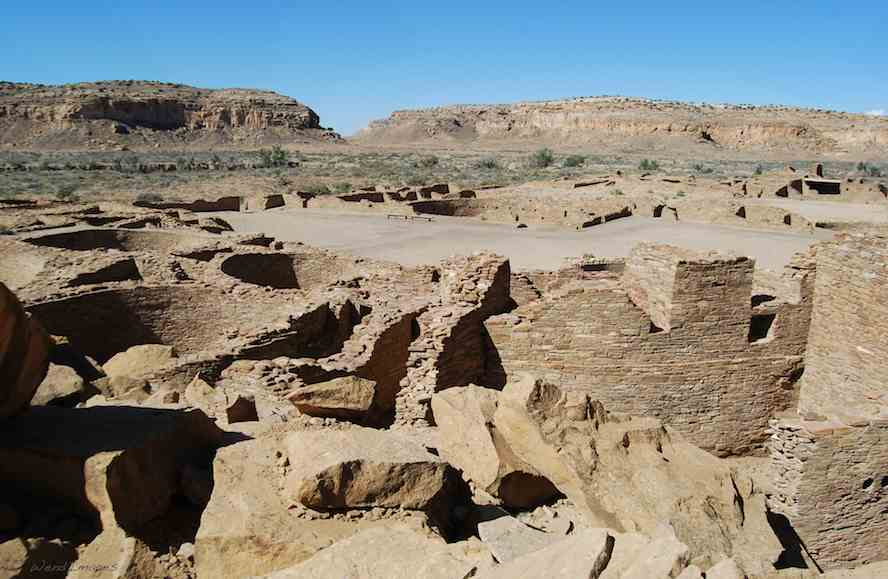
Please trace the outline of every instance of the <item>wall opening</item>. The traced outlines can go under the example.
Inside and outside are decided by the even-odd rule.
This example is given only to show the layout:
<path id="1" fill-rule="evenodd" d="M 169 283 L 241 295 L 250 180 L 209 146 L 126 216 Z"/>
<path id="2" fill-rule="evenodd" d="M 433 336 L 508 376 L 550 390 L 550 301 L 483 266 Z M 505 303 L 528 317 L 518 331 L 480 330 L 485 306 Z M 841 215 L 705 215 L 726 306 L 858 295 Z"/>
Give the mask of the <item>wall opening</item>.
<path id="1" fill-rule="evenodd" d="M 790 214 L 786 214 L 783 219 L 783 223 L 786 225 L 791 225 L 792 223 L 792 219 Z"/>
<path id="2" fill-rule="evenodd" d="M 752 316 L 750 321 L 749 336 L 748 338 L 749 342 L 759 342 L 768 340 L 773 336 L 774 322 L 777 314 L 758 314 Z"/>
<path id="3" fill-rule="evenodd" d="M 650 321 L 649 332 L 650 334 L 661 333 L 665 330 L 664 329 L 658 326 L 652 321 L 651 323 Z"/>
<path id="4" fill-rule="evenodd" d="M 806 183 L 808 189 L 820 195 L 839 195 L 841 192 L 840 181 L 831 181 L 807 180 Z"/>
<path id="5" fill-rule="evenodd" d="M 746 212 L 745 207 L 741 207 L 736 211 L 735 215 L 738 217 L 746 219 Z"/>
<path id="6" fill-rule="evenodd" d="M 776 298 L 775 296 L 767 294 L 754 294 L 751 299 L 751 304 L 753 308 L 764 303 L 770 302 L 775 300 Z"/>

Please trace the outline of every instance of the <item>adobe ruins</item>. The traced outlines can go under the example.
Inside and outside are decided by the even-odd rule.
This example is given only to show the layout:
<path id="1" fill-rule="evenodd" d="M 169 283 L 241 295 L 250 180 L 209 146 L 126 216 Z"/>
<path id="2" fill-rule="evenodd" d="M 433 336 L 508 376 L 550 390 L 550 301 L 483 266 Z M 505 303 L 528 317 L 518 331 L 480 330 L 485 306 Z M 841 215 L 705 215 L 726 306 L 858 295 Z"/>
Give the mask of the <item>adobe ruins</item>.
<path id="1" fill-rule="evenodd" d="M 129 578 L 466 577 L 741 578 L 879 577 L 888 573 L 888 368 L 888 236 L 877 231 L 840 233 L 793 258 L 782 271 L 767 270 L 748 257 L 641 241 L 626 259 L 582 255 L 556 270 L 513 271 L 506 257 L 482 251 L 412 268 L 253 234 L 234 233 L 224 219 L 202 215 L 213 207 L 194 203 L 159 207 L 144 204 L 0 206 L 12 228 L 0 240 L 0 567 L 16 578 L 47 568 L 48 576 Z M 262 211 L 278 206 L 279 199 L 247 198 L 218 202 L 231 210 Z M 318 203 L 401 204 L 382 192 L 364 191 L 357 200 L 329 198 Z M 603 220 L 621 207 L 603 204 L 564 216 L 571 227 L 594 211 Z M 449 199 L 472 214 L 485 198 L 457 193 Z M 416 202 L 444 201 L 449 190 L 416 191 Z M 488 197 L 484 211 L 515 219 Z"/>

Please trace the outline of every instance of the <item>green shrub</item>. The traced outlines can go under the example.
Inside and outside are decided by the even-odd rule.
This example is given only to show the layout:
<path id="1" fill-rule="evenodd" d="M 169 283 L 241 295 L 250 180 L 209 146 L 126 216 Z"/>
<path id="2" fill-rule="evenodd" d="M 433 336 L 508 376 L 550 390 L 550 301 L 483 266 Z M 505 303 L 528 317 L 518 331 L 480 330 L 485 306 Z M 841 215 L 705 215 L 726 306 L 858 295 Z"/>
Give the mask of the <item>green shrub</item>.
<path id="1" fill-rule="evenodd" d="M 660 169 L 659 163 L 655 160 L 643 159 L 639 164 L 639 169 L 643 171 L 656 171 Z"/>
<path id="2" fill-rule="evenodd" d="M 612 193 L 613 195 L 618 196 L 623 196 L 624 194 L 622 190 L 620 189 L 615 189 Z"/>
<path id="3" fill-rule="evenodd" d="M 163 202 L 163 197 L 159 193 L 153 192 L 142 192 L 137 195 L 135 201 L 138 203 L 159 203 Z"/>
<path id="4" fill-rule="evenodd" d="M 436 166 L 439 164 L 439 160 L 437 156 L 433 155 L 427 155 L 419 158 L 415 165 L 420 168 L 424 168 L 428 169 Z"/>
<path id="5" fill-rule="evenodd" d="M 586 157 L 582 155 L 569 155 L 563 162 L 563 167 L 578 167 L 584 165 L 586 161 Z"/>
<path id="6" fill-rule="evenodd" d="M 686 192 L 682 190 L 681 190 L 676 193 L 675 197 L 681 198 L 686 196 Z"/>
<path id="7" fill-rule="evenodd" d="M 339 182 L 334 184 L 329 188 L 336 194 L 344 194 L 352 192 L 354 190 L 351 183 L 347 182 Z"/>
<path id="8" fill-rule="evenodd" d="M 311 193 L 317 195 L 327 195 L 331 193 L 329 187 L 325 184 L 318 182 L 313 182 L 302 185 L 298 190 L 302 192 Z"/>
<path id="9" fill-rule="evenodd" d="M 494 170 L 499 168 L 499 163 L 495 158 L 490 157 L 479 160 L 475 163 L 475 167 L 479 169 Z"/>
<path id="10" fill-rule="evenodd" d="M 537 168 L 545 168 L 550 166 L 554 161 L 554 153 L 548 148 L 543 148 L 536 151 L 532 156 L 530 162 L 530 166 Z"/>
<path id="11" fill-rule="evenodd" d="M 697 163 L 693 165 L 694 172 L 701 174 L 710 174 L 714 172 L 714 169 L 710 167 L 706 167 L 700 163 Z"/>
<path id="12" fill-rule="evenodd" d="M 76 193 L 77 185 L 73 184 L 64 184 L 58 186 L 55 193 L 56 199 L 63 202 L 75 202 L 79 201 L 79 197 Z"/>
<path id="13" fill-rule="evenodd" d="M 289 152 L 278 145 L 276 145 L 271 149 L 260 149 L 257 153 L 259 157 L 259 163 L 261 168 L 280 167 L 287 166 L 289 159 Z"/>
<path id="14" fill-rule="evenodd" d="M 757 165 L 754 171 L 754 175 L 758 176 L 763 174 L 764 172 L 764 167 L 760 164 L 758 165 Z"/>

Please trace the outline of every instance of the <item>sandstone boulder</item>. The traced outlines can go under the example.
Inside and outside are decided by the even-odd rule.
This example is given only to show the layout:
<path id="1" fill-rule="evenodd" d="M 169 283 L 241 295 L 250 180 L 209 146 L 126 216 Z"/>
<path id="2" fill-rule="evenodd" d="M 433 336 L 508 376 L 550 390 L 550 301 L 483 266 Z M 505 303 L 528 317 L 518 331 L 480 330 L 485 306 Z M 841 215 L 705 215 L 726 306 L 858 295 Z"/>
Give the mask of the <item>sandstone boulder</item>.
<path id="1" fill-rule="evenodd" d="M 177 355 L 173 347 L 160 344 L 145 344 L 135 346 L 117 354 L 103 364 L 104 371 L 109 378 L 114 379 L 120 377 L 135 379 L 140 378 L 146 378 L 156 371 L 168 367 Z"/>
<path id="2" fill-rule="evenodd" d="M 376 389 L 376 382 L 355 376 L 346 376 L 299 388 L 287 397 L 302 413 L 320 417 L 331 417 L 343 419 L 357 419 L 365 416 L 372 406 Z"/>
<path id="3" fill-rule="evenodd" d="M 504 515 L 478 524 L 478 536 L 489 547 L 492 554 L 499 563 L 506 563 L 522 556 L 544 548 L 563 539 L 563 536 L 547 533 L 534 529 L 505 513 Z"/>
<path id="4" fill-rule="evenodd" d="M 328 518 L 308 518 L 306 514 L 292 508 L 281 489 L 284 476 L 281 452 L 285 444 L 275 436 L 268 435 L 232 444 L 219 450 L 213 463 L 213 483 L 212 494 L 202 516 L 195 542 L 195 567 L 198 577 L 223 577 L 234 579 L 266 574 L 298 564 L 334 543 L 364 529 L 387 524 L 383 521 L 339 520 Z M 413 513 L 404 523 L 419 532 L 426 528 L 426 517 L 421 513 Z"/>
<path id="5" fill-rule="evenodd" d="M 448 464 L 409 437 L 400 433 L 358 427 L 339 431 L 303 431 L 290 434 L 286 442 L 289 459 L 292 469 L 288 476 L 288 495 L 303 505 L 316 510 L 383 507 L 428 511 L 443 525 L 449 516 L 450 506 L 463 499 L 463 484 L 457 472 Z"/>
<path id="6" fill-rule="evenodd" d="M 494 414 L 498 403 L 499 393 L 491 389 L 471 385 L 466 387 L 450 388 L 434 395 L 432 399 L 432 408 L 439 435 L 438 449 L 444 459 L 462 471 L 465 479 L 500 500 L 506 507 L 529 508 L 544 503 L 558 494 L 558 489 L 529 464 L 517 457 L 501 439 L 493 424 Z"/>
<path id="7" fill-rule="evenodd" d="M 327 548 L 299 565 L 265 576 L 264 579 L 291 579 L 331 577 L 354 579 L 396 579 L 400 578 L 447 579 L 472 577 L 476 569 L 489 563 L 489 556 L 485 556 L 484 549 L 474 542 L 463 542 L 450 544 L 421 535 L 403 527 L 391 527 L 366 530 Z"/>
<path id="8" fill-rule="evenodd" d="M 0 424 L 0 484 L 14 497 L 35 502 L 38 509 L 46 501 L 64 503 L 71 510 L 94 520 L 105 529 L 119 527 L 130 531 L 168 511 L 173 496 L 180 493 L 181 473 L 186 464 L 208 459 L 211 452 L 222 444 L 223 434 L 201 411 L 179 411 L 118 406 L 101 406 L 73 409 L 49 406 L 35 406 L 27 413 Z"/>
<path id="9" fill-rule="evenodd" d="M 504 441 L 519 458 L 531 464 L 585 513 L 591 525 L 629 531 L 651 532 L 663 523 L 672 526 L 680 542 L 686 544 L 694 561 L 704 562 L 704 568 L 732 555 L 747 573 L 754 574 L 768 570 L 783 550 L 765 518 L 764 496 L 755 489 L 751 481 L 735 472 L 718 459 L 685 441 L 653 419 L 629 418 L 607 413 L 600 403 L 590 401 L 588 396 L 568 397 L 555 386 L 525 375 L 507 385 L 501 394 L 493 422 Z"/>
<path id="10" fill-rule="evenodd" d="M 85 381 L 70 367 L 51 363 L 44 379 L 38 388 L 31 402 L 35 405 L 73 405 L 85 398 L 87 389 Z"/>
<path id="11" fill-rule="evenodd" d="M 48 335 L 39 323 L 27 314 L 14 294 L 0 282 L 0 421 L 20 412 L 27 407 L 39 385 L 43 380 L 47 371 L 52 343 Z"/>
<path id="12" fill-rule="evenodd" d="M 91 541 L 82 552 L 75 563 L 71 565 L 71 569 L 67 576 L 68 579 L 145 579 L 164 576 L 154 554 L 144 542 L 134 537 L 128 536 L 122 529 L 114 527 L 105 530 Z"/>
<path id="13" fill-rule="evenodd" d="M 479 574 L 479 579 L 544 578 L 561 578 L 566 579 L 583 578 L 596 579 L 602 576 L 603 571 L 607 568 L 614 548 L 614 539 L 609 532 L 603 529 L 587 529 L 497 566 Z"/>

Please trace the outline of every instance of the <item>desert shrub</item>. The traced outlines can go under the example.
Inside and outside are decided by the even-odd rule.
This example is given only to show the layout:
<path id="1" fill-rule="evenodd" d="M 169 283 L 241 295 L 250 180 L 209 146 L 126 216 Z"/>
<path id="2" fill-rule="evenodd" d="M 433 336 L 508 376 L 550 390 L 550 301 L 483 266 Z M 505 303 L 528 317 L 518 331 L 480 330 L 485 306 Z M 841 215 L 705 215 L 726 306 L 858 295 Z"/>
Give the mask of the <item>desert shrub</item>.
<path id="1" fill-rule="evenodd" d="M 639 164 L 639 169 L 643 171 L 656 171 L 660 169 L 659 163 L 655 160 L 643 159 Z"/>
<path id="2" fill-rule="evenodd" d="M 286 166 L 289 160 L 289 152 L 278 145 L 276 145 L 271 149 L 261 149 L 256 153 L 259 157 L 259 164 L 261 168 L 280 167 Z"/>
<path id="3" fill-rule="evenodd" d="M 586 161 L 586 157 L 582 155 L 569 155 L 563 162 L 563 167 L 578 167 L 584 165 Z"/>
<path id="4" fill-rule="evenodd" d="M 495 170 L 499 168 L 499 163 L 495 158 L 489 157 L 478 160 L 475 164 L 475 167 L 479 169 L 490 170 Z"/>
<path id="5" fill-rule="evenodd" d="M 693 169 L 696 173 L 703 174 L 710 174 L 714 172 L 714 169 L 710 167 L 706 167 L 700 163 L 693 164 Z"/>
<path id="6" fill-rule="evenodd" d="M 159 203 L 163 201 L 163 197 L 159 193 L 153 192 L 141 192 L 136 197 L 136 202 L 149 203 Z"/>
<path id="7" fill-rule="evenodd" d="M 859 162 L 857 166 L 857 170 L 871 177 L 882 177 L 882 172 L 878 167 L 872 166 L 868 164 L 863 162 Z"/>
<path id="8" fill-rule="evenodd" d="M 331 191 L 327 185 L 323 183 L 317 182 L 311 182 L 303 185 L 299 187 L 299 191 L 303 192 L 310 193 L 317 195 L 326 195 L 331 194 Z"/>
<path id="9" fill-rule="evenodd" d="M 10 229 L 4 226 L 0 226 L 0 235 L 12 235 L 13 231 Z"/>
<path id="10" fill-rule="evenodd" d="M 424 168 L 428 169 L 436 166 L 439 164 L 439 160 L 437 156 L 433 155 L 421 156 L 417 162 L 416 161 L 416 166 L 420 168 Z"/>
<path id="11" fill-rule="evenodd" d="M 338 182 L 333 184 L 330 188 L 335 194 L 341 194 L 350 193 L 353 189 L 352 184 L 348 182 Z"/>
<path id="12" fill-rule="evenodd" d="M 682 190 L 681 190 L 676 193 L 675 197 L 681 198 L 686 196 L 686 192 Z"/>
<path id="13" fill-rule="evenodd" d="M 755 167 L 754 174 L 758 176 L 763 174 L 764 172 L 764 167 L 760 164 Z"/>
<path id="14" fill-rule="evenodd" d="M 78 187 L 74 184 L 62 184 L 57 187 L 55 194 L 56 199 L 63 202 L 76 202 L 80 199 L 76 192 Z"/>
<path id="15" fill-rule="evenodd" d="M 622 190 L 620 189 L 615 189 L 612 193 L 613 195 L 618 196 L 623 196 L 624 194 Z"/>
<path id="16" fill-rule="evenodd" d="M 543 148 L 538 150 L 531 156 L 530 163 L 531 166 L 537 168 L 545 168 L 550 166 L 554 161 L 554 155 L 550 148 Z"/>

